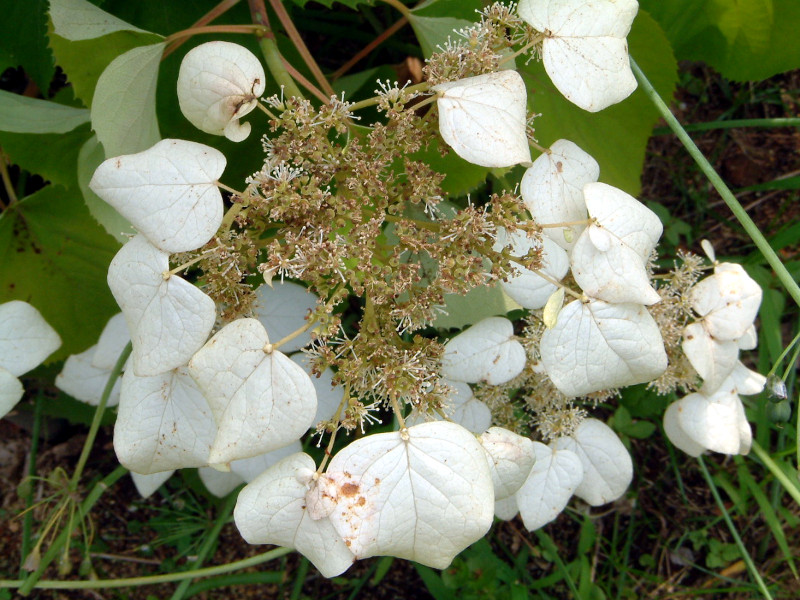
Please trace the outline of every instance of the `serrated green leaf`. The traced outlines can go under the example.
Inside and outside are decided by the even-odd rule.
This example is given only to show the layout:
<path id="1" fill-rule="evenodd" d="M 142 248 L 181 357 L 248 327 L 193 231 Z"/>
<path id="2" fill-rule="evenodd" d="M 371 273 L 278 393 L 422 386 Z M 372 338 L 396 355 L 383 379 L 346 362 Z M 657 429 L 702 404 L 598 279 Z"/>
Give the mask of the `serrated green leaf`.
<path id="1" fill-rule="evenodd" d="M 50 15 L 56 34 L 70 41 L 85 40 L 95 38 L 118 31 L 124 30 L 148 33 L 118 18 L 86 0 L 50 0 Z"/>
<path id="2" fill-rule="evenodd" d="M 50 358 L 56 360 L 85 349 L 96 341 L 107 320 L 119 310 L 106 284 L 107 267 L 119 245 L 92 220 L 77 189 L 71 190 L 58 186 L 49 186 L 9 206 L 0 216 L 0 294 L 0 303 L 15 299 L 25 300 L 34 305 L 61 336 L 64 345 Z"/>
<path id="3" fill-rule="evenodd" d="M 93 136 L 83 144 L 78 155 L 77 177 L 79 186 L 86 204 L 92 217 L 110 234 L 121 243 L 126 243 L 131 235 L 136 233 L 128 221 L 124 218 L 112 207 L 93 192 L 89 187 L 89 183 L 96 169 L 105 159 L 103 148 L 95 136 Z"/>
<path id="4" fill-rule="evenodd" d="M 160 60 L 166 44 L 162 43 L 135 48 L 114 59 L 99 78 L 92 103 L 91 115 L 93 127 L 108 157 L 139 152 L 150 147 L 160 139 L 156 110 L 156 87 Z"/>
<path id="5" fill-rule="evenodd" d="M 503 316 L 513 310 L 523 308 L 506 295 L 499 285 L 478 287 L 471 290 L 466 295 L 450 294 L 445 294 L 445 308 L 446 314 L 440 314 L 432 325 L 438 328 L 461 328 L 475 323 L 487 317 L 494 316 Z"/>
<path id="6" fill-rule="evenodd" d="M 72 84 L 76 95 L 86 106 L 90 107 L 98 80 L 102 73 L 115 58 L 136 47 L 155 44 L 162 40 L 161 36 L 149 33 L 142 33 L 130 31 L 119 31 L 88 40 L 71 41 L 50 32 L 50 44 L 58 63 L 67 75 L 68 82 Z"/>
<path id="7" fill-rule="evenodd" d="M 47 45 L 47 0 L 11 0 L 2 4 L 2 18 L 0 18 L 0 47 L 4 50 L 12 66 L 22 66 L 25 71 L 35 82 L 46 96 L 55 71 L 53 55 Z"/>
<path id="8" fill-rule="evenodd" d="M 0 90 L 0 130 L 9 132 L 42 134 L 43 133 L 65 133 L 89 121 L 89 111 L 85 109 L 74 108 L 53 102 L 29 97 Z"/>
<path id="9" fill-rule="evenodd" d="M 565 138 L 575 143 L 595 158 L 600 165 L 600 180 L 636 196 L 642 187 L 640 181 L 646 146 L 654 125 L 658 119 L 658 114 L 642 90 L 637 90 L 626 100 L 596 113 L 589 113 L 568 102 L 555 88 L 539 62 L 532 61 L 520 67 L 520 71 L 530 91 L 529 103 L 540 116 L 534 122 L 538 142 L 544 146 L 549 146 L 558 139 Z M 644 11 L 640 10 L 628 38 L 630 52 L 664 99 L 670 102 L 677 80 L 677 66 L 669 44 L 657 23 Z"/>
<path id="10" fill-rule="evenodd" d="M 76 174 L 77 158 L 80 147 L 91 135 L 88 125 L 83 125 L 66 133 L 60 134 L 28 134 L 0 131 L 0 145 L 9 156 L 13 163 L 32 173 L 40 175 L 46 180 L 67 186 L 73 186 L 77 183 Z"/>
<path id="11" fill-rule="evenodd" d="M 476 10 L 480 10 L 484 7 L 482 0 L 430 0 L 412 10 L 409 19 L 422 49 L 425 57 L 429 57 L 436 51 L 438 46 L 442 46 L 450 39 L 456 38 L 455 31 L 471 26 L 477 21 Z"/>

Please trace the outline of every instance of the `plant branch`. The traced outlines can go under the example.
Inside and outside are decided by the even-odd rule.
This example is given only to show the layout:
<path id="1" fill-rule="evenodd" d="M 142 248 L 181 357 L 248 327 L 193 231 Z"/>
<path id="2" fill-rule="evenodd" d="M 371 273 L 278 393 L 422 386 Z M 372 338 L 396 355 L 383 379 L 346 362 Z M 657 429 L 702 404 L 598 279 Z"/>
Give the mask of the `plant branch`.
<path id="1" fill-rule="evenodd" d="M 216 19 L 240 1 L 241 0 L 222 0 L 219 4 L 204 15 L 193 24 L 191 28 L 195 28 L 204 26 Z M 164 58 L 176 50 L 189 39 L 184 37 L 183 39 L 175 41 L 168 45 L 163 54 L 162 59 Z"/>
<path id="2" fill-rule="evenodd" d="M 646 94 L 689 153 L 723 199 L 772 268 L 787 291 L 800 306 L 800 288 L 766 239 L 724 182 L 692 140 L 654 88 L 635 61 L 631 57 L 631 64 L 633 71 Z"/>
<path id="3" fill-rule="evenodd" d="M 273 33 L 270 26 L 267 11 L 263 0 L 247 0 L 254 23 L 264 26 L 262 30 L 257 30 L 256 34 L 259 38 L 259 44 L 265 59 L 269 71 L 287 95 L 303 98 L 302 94 L 292 78 L 285 68 Z"/>
<path id="4" fill-rule="evenodd" d="M 384 31 L 337 70 L 332 74 L 331 79 L 335 81 L 346 73 L 367 56 L 381 44 L 393 35 L 408 23 L 408 18 L 404 16 Z"/>
<path id="5" fill-rule="evenodd" d="M 281 55 L 281 59 L 284 67 L 287 71 L 294 79 L 325 104 L 330 103 L 330 95 L 327 96 L 303 75 L 298 71 Z"/>
<path id="6" fill-rule="evenodd" d="M 194 27 L 184 30 L 179 31 L 170 35 L 165 38 L 165 43 L 170 44 L 182 39 L 188 38 L 198 34 L 211 33 L 257 33 L 263 30 L 264 26 L 257 24 L 252 25 L 246 24 L 244 25 L 214 25 L 210 26 Z M 167 49 L 165 49 L 162 58 L 168 54 Z"/>
<path id="7" fill-rule="evenodd" d="M 411 20 L 412 14 L 410 9 L 398 0 L 381 0 L 385 3 L 393 7 L 401 13 L 406 19 Z"/>

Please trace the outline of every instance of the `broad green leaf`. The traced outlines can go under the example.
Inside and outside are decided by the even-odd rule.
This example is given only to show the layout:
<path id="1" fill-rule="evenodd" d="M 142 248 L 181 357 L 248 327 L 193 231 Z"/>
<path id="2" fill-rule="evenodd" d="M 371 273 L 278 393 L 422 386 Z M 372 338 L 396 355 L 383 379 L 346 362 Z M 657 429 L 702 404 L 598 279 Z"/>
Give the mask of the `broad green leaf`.
<path id="1" fill-rule="evenodd" d="M 159 64 L 166 42 L 135 48 L 114 59 L 99 78 L 92 103 L 92 124 L 107 156 L 115 156 L 143 151 L 155 144 L 160 138 L 156 113 L 155 95 Z"/>
<path id="2" fill-rule="evenodd" d="M 71 41 L 83 40 L 95 38 L 118 31 L 125 30 L 147 33 L 142 30 L 121 20 L 91 3 L 87 0 L 50 0 L 50 15 L 56 34 Z"/>
<path id="3" fill-rule="evenodd" d="M 79 109 L 43 100 L 28 97 L 0 90 L 0 130 L 21 133 L 65 133 L 89 121 L 89 111 L 85 109 Z"/>
<path id="4" fill-rule="evenodd" d="M 103 200 L 89 188 L 89 183 L 96 169 L 105 159 L 102 145 L 97 141 L 98 136 L 94 135 L 83 144 L 78 155 L 78 184 L 83 195 L 84 200 L 91 214 L 101 226 L 121 243 L 126 243 L 135 232 L 129 222 L 116 211 L 113 207 Z"/>
<path id="5" fill-rule="evenodd" d="M 52 52 L 47 45 L 47 13 L 48 0 L 10 0 L 2 3 L 2 18 L 0 18 L 0 50 L 4 50 L 10 66 L 22 66 L 25 71 L 46 94 L 54 75 L 55 65 Z"/>
<path id="6" fill-rule="evenodd" d="M 136 47 L 160 42 L 163 38 L 154 34 L 129 31 L 119 31 L 88 40 L 71 41 L 50 32 L 50 44 L 58 63 L 66 73 L 68 81 L 74 88 L 76 97 L 80 98 L 87 107 L 91 105 L 98 79 L 106 68 L 115 58 Z"/>
<path id="7" fill-rule="evenodd" d="M 46 180 L 71 187 L 76 184 L 76 168 L 78 153 L 81 146 L 91 134 L 88 125 L 83 125 L 71 131 L 61 134 L 36 134 L 14 133 L 0 131 L 0 145 L 9 156 L 12 162 L 29 171 L 40 175 Z"/>
<path id="8" fill-rule="evenodd" d="M 410 21 L 422 49 L 425 57 L 429 57 L 437 50 L 437 46 L 443 46 L 448 40 L 457 38 L 455 31 L 474 25 L 477 19 L 476 10 L 483 10 L 483 2 L 479 0 L 430 0 L 411 11 Z"/>
<path id="9" fill-rule="evenodd" d="M 500 286 L 484 286 L 472 289 L 466 295 L 450 294 L 445 294 L 445 308 L 446 314 L 441 314 L 434 323 L 435 328 L 461 328 L 479 321 L 486 317 L 504 315 L 513 310 L 522 308 L 505 294 Z"/>
<path id="10" fill-rule="evenodd" d="M 795 0 L 673 0 L 669 2 L 658 0 L 641 0 L 642 7 L 650 11 L 663 28 L 679 59 L 705 61 L 728 78 L 736 80 L 763 80 L 777 73 L 800 67 L 800 38 L 797 34 L 797 25 L 800 20 L 800 3 Z"/>
<path id="11" fill-rule="evenodd" d="M 633 195 L 637 195 L 641 188 L 640 178 L 646 145 L 658 115 L 643 91 L 637 90 L 625 101 L 593 114 L 584 111 L 563 98 L 550 81 L 540 62 L 532 61 L 519 69 L 530 89 L 535 90 L 528 98 L 535 112 L 543 114 L 534 123 L 539 144 L 549 146 L 558 139 L 568 139 L 595 158 L 600 165 L 600 180 L 620 188 Z M 670 101 L 677 79 L 677 68 L 669 43 L 658 25 L 646 12 L 640 10 L 628 37 L 630 52 L 664 99 Z"/>
<path id="12" fill-rule="evenodd" d="M 0 216 L 0 275 L 0 303 L 14 299 L 23 299 L 34 304 L 63 339 L 63 346 L 51 359 L 56 360 L 83 350 L 95 342 L 106 321 L 118 310 L 106 283 L 106 270 L 118 245 L 90 217 L 77 190 L 71 190 L 58 186 L 49 186 L 9 206 Z"/>

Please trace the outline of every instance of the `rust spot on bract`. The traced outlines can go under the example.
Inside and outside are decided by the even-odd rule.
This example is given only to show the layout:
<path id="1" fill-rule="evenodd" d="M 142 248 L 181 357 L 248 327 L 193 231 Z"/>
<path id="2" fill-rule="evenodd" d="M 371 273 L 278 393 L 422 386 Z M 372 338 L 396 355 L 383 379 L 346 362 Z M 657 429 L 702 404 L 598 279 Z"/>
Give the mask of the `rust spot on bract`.
<path id="1" fill-rule="evenodd" d="M 563 163 L 560 161 L 559 161 L 555 163 L 556 168 L 559 173 L 562 173 L 563 171 Z"/>
<path id="2" fill-rule="evenodd" d="M 380 479 L 376 477 L 374 481 L 374 485 L 378 486 L 381 482 L 381 480 Z"/>
<path id="3" fill-rule="evenodd" d="M 366 500 L 365 497 L 362 496 L 357 500 L 356 504 L 359 506 L 363 506 L 366 504 Z"/>
<path id="4" fill-rule="evenodd" d="M 356 495 L 360 489 L 358 484 L 351 483 L 347 483 L 341 486 L 341 494 L 347 497 L 352 497 Z"/>

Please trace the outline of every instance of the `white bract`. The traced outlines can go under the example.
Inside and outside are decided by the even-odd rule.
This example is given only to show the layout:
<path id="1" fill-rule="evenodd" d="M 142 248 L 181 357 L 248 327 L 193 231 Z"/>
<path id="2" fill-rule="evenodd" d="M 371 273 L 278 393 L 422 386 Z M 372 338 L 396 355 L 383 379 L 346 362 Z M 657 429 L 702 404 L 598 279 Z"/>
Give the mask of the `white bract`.
<path id="1" fill-rule="evenodd" d="M 80 354 L 72 355 L 68 357 L 61 372 L 55 379 L 55 385 L 75 399 L 97 406 L 100 402 L 103 392 L 111 374 L 111 369 L 104 369 L 93 366 L 92 362 L 99 346 L 95 345 Z M 117 379 L 108 398 L 106 406 L 114 406 L 118 404 L 120 396 L 120 380 Z"/>
<path id="2" fill-rule="evenodd" d="M 234 512 L 235 523 L 244 539 L 250 544 L 276 544 L 295 549 L 308 558 L 325 577 L 334 577 L 346 571 L 356 558 L 338 534 L 327 517 L 313 519 L 307 509 L 306 495 L 315 484 L 314 477 L 316 466 L 312 458 L 305 453 L 297 453 L 285 458 L 263 473 L 240 492 Z"/>
<path id="3" fill-rule="evenodd" d="M 215 149 L 198 143 L 166 138 L 143 152 L 108 159 L 97 168 L 89 185 L 94 192 L 112 206 L 155 246 L 167 253 L 173 253 L 193 250 L 202 246 L 212 238 L 221 224 L 223 213 L 222 196 L 216 184 L 226 165 L 225 156 Z"/>
<path id="4" fill-rule="evenodd" d="M 189 362 L 190 371 L 206 395 L 219 429 L 213 444 L 209 461 L 212 465 L 229 463 L 234 460 L 255 456 L 284 446 L 300 438 L 311 425 L 317 408 L 316 392 L 310 378 L 302 368 L 279 351 L 273 349 L 263 325 L 256 319 L 239 319 L 223 327 Z"/>
<path id="5" fill-rule="evenodd" d="M 612 304 L 594 300 L 589 302 L 573 301 L 560 311 L 556 325 L 543 333 L 540 345 L 541 361 L 549 377 L 562 393 L 568 396 L 581 396 L 595 391 L 648 382 L 659 376 L 667 368 L 667 357 L 659 327 L 644 306 L 633 304 Z"/>
<path id="6" fill-rule="evenodd" d="M 638 9 L 637 0 L 597 0 L 590 2 L 583 0 L 519 0 L 518 11 L 520 18 L 545 35 L 542 46 L 542 59 L 546 71 L 556 87 L 571 102 L 588 111 L 595 112 L 621 101 L 631 94 L 637 85 L 630 66 L 626 39 Z"/>
<path id="7" fill-rule="evenodd" d="M 492 427 L 478 437 L 486 453 L 489 467 L 493 482 L 496 500 L 503 500 L 515 494 L 526 480 L 536 460 L 533 442 L 529 439 L 501 427 Z"/>
<path id="8" fill-rule="evenodd" d="M 721 263 L 716 266 L 714 274 L 704 279 L 694 286 L 690 299 L 694 310 L 703 317 L 702 321 L 711 336 L 718 340 L 736 340 L 745 335 L 751 327 L 758 312 L 762 297 L 762 291 L 759 285 L 747 275 L 741 265 L 730 263 Z"/>
<path id="9" fill-rule="evenodd" d="M 571 141 L 561 139 L 552 144 L 549 150 L 538 157 L 530 168 L 526 170 L 520 185 L 520 192 L 525 203 L 534 220 L 543 225 L 579 222 L 588 218 L 583 192 L 583 188 L 587 183 L 596 182 L 599 176 L 599 165 L 592 157 Z M 586 225 L 576 223 L 572 225 L 544 228 L 542 232 L 567 251 L 572 248 Z"/>
<path id="10" fill-rule="evenodd" d="M 295 353 L 289 358 L 294 362 L 300 366 L 309 376 L 311 381 L 315 388 L 317 400 L 317 407 L 316 412 L 312 421 L 312 427 L 321 422 L 329 420 L 335 417 L 338 409 L 344 397 L 345 392 L 344 388 L 333 383 L 334 372 L 328 367 L 318 376 L 312 373 L 310 364 L 311 360 L 308 355 L 301 353 Z"/>
<path id="11" fill-rule="evenodd" d="M 175 470 L 171 470 L 150 474 L 141 474 L 131 470 L 130 474 L 136 488 L 141 497 L 145 499 L 152 495 L 163 484 L 174 474 Z"/>
<path id="12" fill-rule="evenodd" d="M 496 168 L 531 163 L 531 157 L 526 131 L 526 88 L 521 76 L 513 70 L 503 70 L 436 85 L 432 89 L 437 95 L 437 105 L 439 113 L 439 128 L 443 139 L 460 157 L 476 165 Z"/>
<path id="13" fill-rule="evenodd" d="M 660 297 L 650 284 L 647 268 L 647 262 L 661 235 L 663 228 L 659 217 L 633 197 L 611 186 L 601 183 L 589 183 L 584 186 L 584 195 L 588 212 L 593 221 L 580 235 L 570 255 L 572 273 L 576 282 L 587 295 L 609 302 L 620 303 L 629 302 L 649 305 L 659 301 Z"/>
<path id="14" fill-rule="evenodd" d="M 683 332 L 682 349 L 692 366 L 703 380 L 703 392 L 713 394 L 732 373 L 738 362 L 739 348 L 735 341 L 716 341 L 708 332 L 701 321 L 687 325 Z"/>
<path id="15" fill-rule="evenodd" d="M 248 137 L 251 127 L 249 123 L 240 123 L 239 119 L 251 112 L 256 106 L 265 89 L 266 79 L 263 67 L 256 56 L 240 45 L 222 41 L 214 41 L 199 45 L 186 54 L 181 64 L 177 85 L 177 92 L 181 110 L 186 118 L 202 131 L 217 135 L 222 135 L 235 142 L 242 141 Z"/>
<path id="16" fill-rule="evenodd" d="M 617 499 L 626 491 L 632 479 L 633 473 L 632 461 L 628 452 L 616 434 L 604 423 L 596 419 L 589 418 L 584 420 L 571 436 L 557 438 L 552 445 L 555 451 L 569 450 L 575 453 L 579 458 L 583 467 L 584 476 L 576 490 L 574 494 L 595 507 Z"/>
<path id="17" fill-rule="evenodd" d="M 256 303 L 254 309 L 254 315 L 264 326 L 270 339 L 276 342 L 306 325 L 306 319 L 317 306 L 318 300 L 317 296 L 302 286 L 296 283 L 275 281 L 270 285 L 261 285 L 256 291 Z M 302 348 L 311 342 L 311 333 L 306 331 L 281 346 L 283 352 L 288 353 L 293 352 Z"/>
<path id="18" fill-rule="evenodd" d="M 458 553 L 485 534 L 491 525 L 494 509 L 493 485 L 484 450 L 472 434 L 460 426 L 445 422 L 433 422 L 417 425 L 397 432 L 374 434 L 353 442 L 333 457 L 324 476 L 329 482 L 327 488 L 334 502 L 329 517 L 337 531 L 357 558 L 379 555 L 389 555 L 416 561 L 435 568 L 446 568 Z"/>
<path id="19" fill-rule="evenodd" d="M 533 309 L 542 308 L 553 293 L 557 289 L 556 285 L 534 272 L 519 265 L 515 265 L 515 275 L 507 281 L 501 281 L 501 285 L 504 291 L 524 308 Z M 566 274 L 569 269 L 569 261 L 566 251 L 548 238 L 541 238 L 542 251 L 541 255 L 542 265 L 541 271 L 552 280 L 560 281 Z M 517 231 L 510 234 L 500 227 L 497 232 L 497 238 L 493 248 L 497 251 L 501 251 L 503 247 L 510 245 L 512 249 L 512 255 L 518 257 L 525 256 L 529 250 L 537 245 L 538 241 L 534 238 L 529 238 L 524 231 Z"/>
<path id="20" fill-rule="evenodd" d="M 17 404 L 24 394 L 24 389 L 20 380 L 5 368 L 0 367 L 0 418 L 6 415 Z"/>
<path id="21" fill-rule="evenodd" d="M 142 235 L 137 235 L 120 250 L 109 265 L 108 284 L 125 317 L 133 344 L 132 358 L 134 371 L 141 376 L 157 375 L 186 364 L 195 352 L 205 343 L 215 322 L 216 311 L 214 302 L 199 289 L 175 275 L 169 275 L 168 254 L 151 245 Z"/>
<path id="22" fill-rule="evenodd" d="M 498 385 L 513 379 L 523 370 L 526 360 L 525 350 L 519 341 L 514 338 L 513 324 L 509 320 L 502 317 L 489 317 L 475 324 L 453 338 L 446 344 L 442 361 L 442 374 L 448 379 L 470 383 L 485 381 L 492 385 Z"/>
<path id="23" fill-rule="evenodd" d="M 125 317 L 122 313 L 118 313 L 109 319 L 100 336 L 97 343 L 95 352 L 91 360 L 91 365 L 96 368 L 106 370 L 110 372 L 114 367 L 118 359 L 125 347 L 130 341 L 130 335 Z"/>
<path id="24" fill-rule="evenodd" d="M 130 369 L 123 375 L 118 415 L 114 432 L 114 446 L 119 462 L 134 472 L 149 474 L 182 468 L 208 465 L 209 452 L 216 433 L 216 427 L 209 406 L 203 394 L 184 367 L 150 377 L 139 377 Z"/>
<path id="25" fill-rule="evenodd" d="M 536 459 L 534 465 L 527 479 L 515 495 L 516 502 L 525 527 L 532 531 L 541 527 L 556 518 L 564 508 L 584 477 L 582 462 L 574 452 L 566 449 L 553 449 L 539 442 L 533 442 Z"/>

